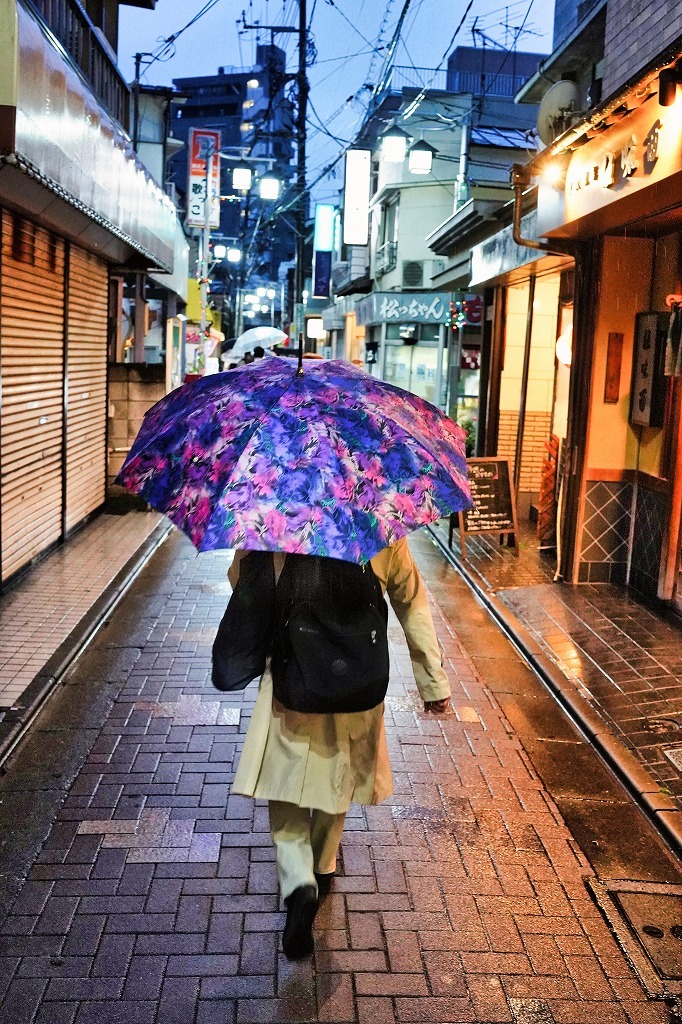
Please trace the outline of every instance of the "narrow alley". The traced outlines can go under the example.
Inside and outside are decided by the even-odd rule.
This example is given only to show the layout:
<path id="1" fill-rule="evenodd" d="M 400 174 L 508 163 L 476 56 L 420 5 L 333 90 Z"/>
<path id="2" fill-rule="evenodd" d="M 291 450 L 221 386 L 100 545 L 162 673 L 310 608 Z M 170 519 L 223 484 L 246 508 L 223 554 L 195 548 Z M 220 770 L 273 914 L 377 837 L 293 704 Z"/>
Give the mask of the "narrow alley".
<path id="1" fill-rule="evenodd" d="M 343 839 L 341 869 L 316 918 L 314 961 L 291 965 L 279 951 L 283 920 L 265 806 L 230 794 L 230 783 L 255 697 L 255 684 L 241 694 L 219 694 L 210 684 L 210 646 L 229 593 L 227 552 L 199 555 L 176 532 L 159 549 L 48 704 L 0 781 L 2 895 L 0 937 L 0 1016 L 4 1024 L 247 1024 L 251 1022 L 463 1022 L 537 1024 L 603 1021 L 643 1024 L 668 1021 L 674 981 L 663 982 L 635 936 L 636 899 L 682 892 L 679 866 L 622 789 L 571 725 L 426 535 L 414 537 L 411 546 L 426 580 L 452 686 L 454 714 L 438 718 L 422 712 L 400 628 L 391 620 L 392 681 L 385 713 L 396 792 L 382 807 L 352 808 Z M 676 952 L 662 943 L 663 976 Z"/>

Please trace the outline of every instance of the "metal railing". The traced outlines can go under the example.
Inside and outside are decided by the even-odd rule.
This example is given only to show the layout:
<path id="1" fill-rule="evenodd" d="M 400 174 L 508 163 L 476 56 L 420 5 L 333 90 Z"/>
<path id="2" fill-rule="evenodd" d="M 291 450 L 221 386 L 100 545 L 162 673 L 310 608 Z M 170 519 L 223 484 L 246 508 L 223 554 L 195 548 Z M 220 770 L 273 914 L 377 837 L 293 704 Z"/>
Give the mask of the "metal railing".
<path id="1" fill-rule="evenodd" d="M 109 113 L 127 130 L 130 118 L 130 89 L 120 73 L 105 44 L 99 37 L 98 32 L 78 0 L 21 0 L 27 7 L 33 10 L 52 33 L 83 74 L 94 93 Z"/>
<path id="2" fill-rule="evenodd" d="M 448 87 L 450 91 L 471 93 L 477 96 L 484 95 L 511 97 L 515 96 L 527 80 L 527 76 L 523 76 L 501 73 L 497 74 L 493 71 L 456 71 L 451 77 Z"/>
<path id="3" fill-rule="evenodd" d="M 377 248 L 375 258 L 375 274 L 378 276 L 387 273 L 395 268 L 397 264 L 397 241 L 390 241 Z"/>
<path id="4" fill-rule="evenodd" d="M 391 91 L 397 91 L 403 88 L 415 88 L 420 89 L 424 87 L 436 90 L 446 90 L 447 74 L 445 69 L 418 68 L 409 66 L 395 66 L 392 70 L 387 87 Z"/>

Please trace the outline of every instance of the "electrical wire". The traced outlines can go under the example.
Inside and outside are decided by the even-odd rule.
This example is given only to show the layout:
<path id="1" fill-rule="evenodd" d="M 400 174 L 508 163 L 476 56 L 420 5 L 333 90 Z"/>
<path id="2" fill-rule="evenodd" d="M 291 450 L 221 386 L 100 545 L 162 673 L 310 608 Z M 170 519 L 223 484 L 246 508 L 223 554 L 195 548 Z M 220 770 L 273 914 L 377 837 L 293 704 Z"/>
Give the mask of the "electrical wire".
<path id="1" fill-rule="evenodd" d="M 474 0 L 469 0 L 466 8 L 458 24 L 446 50 L 443 55 L 429 83 L 424 86 L 416 98 L 409 104 L 407 109 L 402 113 L 401 118 L 406 119 L 410 117 L 418 107 L 425 95 L 438 72 L 451 52 L 455 41 L 460 32 L 473 5 Z"/>
<path id="2" fill-rule="evenodd" d="M 362 34 L 357 27 L 340 8 L 334 0 L 325 0 L 325 2 L 337 12 L 349 25 L 353 30 L 372 50 L 373 54 L 379 54 L 383 47 L 379 45 L 382 29 L 380 29 L 376 44 L 373 43 Z M 389 0 L 387 7 L 387 11 L 393 1 Z"/>
<path id="3" fill-rule="evenodd" d="M 175 44 L 178 38 L 186 31 L 194 25 L 206 14 L 210 12 L 221 0 L 208 0 L 202 7 L 181 29 L 162 40 L 158 52 L 154 51 L 149 55 L 152 59 L 146 64 L 143 74 L 146 75 L 152 65 L 158 61 L 165 61 L 170 59 L 175 53 Z"/>

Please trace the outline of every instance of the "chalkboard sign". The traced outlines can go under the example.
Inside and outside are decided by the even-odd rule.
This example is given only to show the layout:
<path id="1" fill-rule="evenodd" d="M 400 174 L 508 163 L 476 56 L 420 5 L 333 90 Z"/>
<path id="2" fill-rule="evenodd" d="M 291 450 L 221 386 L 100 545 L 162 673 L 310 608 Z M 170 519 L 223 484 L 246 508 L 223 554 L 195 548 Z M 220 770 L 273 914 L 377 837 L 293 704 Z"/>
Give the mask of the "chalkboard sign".
<path id="1" fill-rule="evenodd" d="M 465 539 L 467 534 L 496 533 L 502 537 L 512 535 L 515 551 L 518 555 L 516 539 L 518 528 L 516 514 L 515 497 L 509 460 L 505 458 L 483 457 L 467 459 L 468 476 L 474 508 L 467 512 L 459 513 L 458 519 L 462 556 L 466 558 L 466 548 Z M 450 517 L 450 529 L 449 542 L 451 547 L 455 523 L 455 515 Z"/>

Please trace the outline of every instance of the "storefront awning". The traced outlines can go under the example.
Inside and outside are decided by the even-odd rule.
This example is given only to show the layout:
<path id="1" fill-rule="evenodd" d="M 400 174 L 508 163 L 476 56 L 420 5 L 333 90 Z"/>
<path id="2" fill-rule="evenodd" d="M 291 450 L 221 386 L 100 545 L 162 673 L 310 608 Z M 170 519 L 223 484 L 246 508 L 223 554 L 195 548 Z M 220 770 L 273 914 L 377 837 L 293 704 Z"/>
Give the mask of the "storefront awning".
<path id="1" fill-rule="evenodd" d="M 172 270 L 177 216 L 174 205 L 137 159 L 128 136 L 100 105 L 79 70 L 32 13 L 17 0 L 0 0 L 0 65 L 3 69 L 0 97 L 0 201 L 8 202 L 111 262 L 151 269 Z"/>

